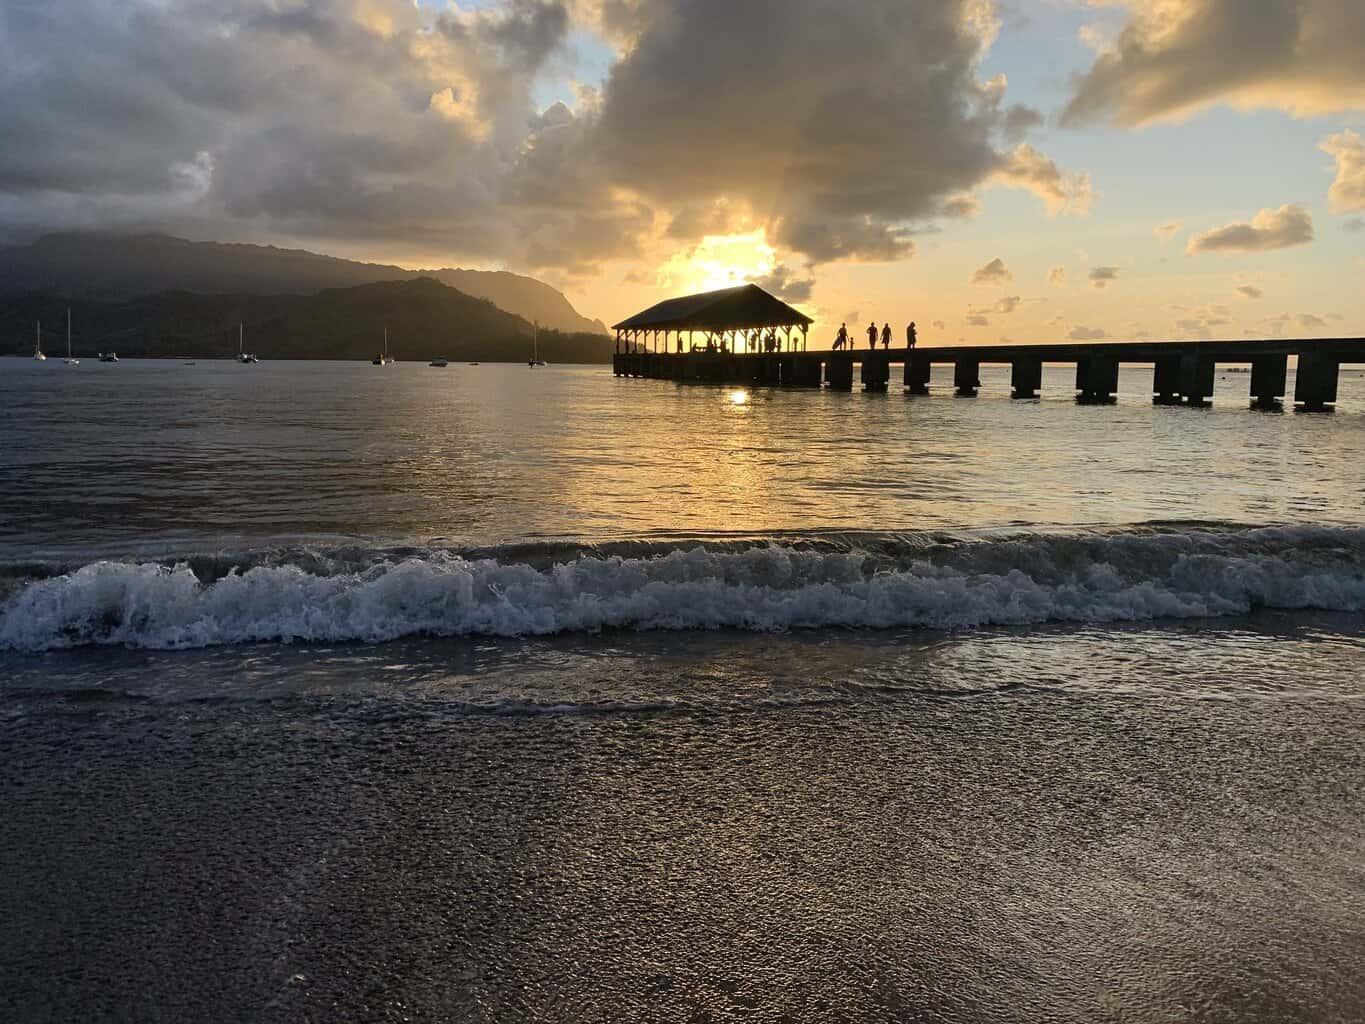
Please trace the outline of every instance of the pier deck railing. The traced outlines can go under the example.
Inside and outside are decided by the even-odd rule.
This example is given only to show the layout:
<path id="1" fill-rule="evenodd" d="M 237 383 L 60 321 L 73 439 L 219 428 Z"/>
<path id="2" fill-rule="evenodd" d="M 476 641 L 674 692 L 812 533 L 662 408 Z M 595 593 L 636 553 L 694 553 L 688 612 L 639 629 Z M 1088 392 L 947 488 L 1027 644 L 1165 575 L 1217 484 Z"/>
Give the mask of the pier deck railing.
<path id="1" fill-rule="evenodd" d="M 1307 409 L 1324 409 L 1336 404 L 1340 366 L 1365 363 L 1365 338 L 1222 341 L 1159 341 L 1070 344 L 965 346 L 764 353 L 692 352 L 620 352 L 612 360 L 615 376 L 715 384 L 852 390 L 856 374 L 865 390 L 886 391 L 891 386 L 893 366 L 903 367 L 903 390 L 912 395 L 929 394 L 933 366 L 952 365 L 954 393 L 973 398 L 981 387 L 979 373 L 983 365 L 1011 366 L 1011 395 L 1017 399 L 1038 398 L 1044 364 L 1074 364 L 1076 397 L 1082 402 L 1105 403 L 1115 400 L 1121 364 L 1144 364 L 1153 367 L 1152 401 L 1161 404 L 1207 405 L 1212 398 L 1217 365 L 1250 365 L 1249 394 L 1255 404 L 1271 407 L 1286 397 L 1289 358 L 1296 358 L 1294 405 Z"/>

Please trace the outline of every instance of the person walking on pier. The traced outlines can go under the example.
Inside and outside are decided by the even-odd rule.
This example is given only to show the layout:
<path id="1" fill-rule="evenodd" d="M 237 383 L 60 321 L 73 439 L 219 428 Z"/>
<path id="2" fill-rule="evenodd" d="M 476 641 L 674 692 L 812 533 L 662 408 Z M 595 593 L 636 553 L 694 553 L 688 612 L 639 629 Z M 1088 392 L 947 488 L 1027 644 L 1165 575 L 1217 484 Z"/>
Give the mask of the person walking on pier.
<path id="1" fill-rule="evenodd" d="M 917 330 L 915 322 L 911 321 L 907 328 L 907 349 L 914 349 L 917 342 Z"/>
<path id="2" fill-rule="evenodd" d="M 884 323 L 881 334 L 882 343 L 884 350 L 889 350 L 892 338 L 892 330 L 889 321 Z"/>
<path id="3" fill-rule="evenodd" d="M 849 336 L 846 323 L 842 323 L 840 328 L 836 336 L 833 346 L 833 350 L 840 350 L 846 347 L 849 341 Z"/>
<path id="4" fill-rule="evenodd" d="M 877 342 L 878 331 L 874 320 L 869 325 L 867 332 L 869 340 L 869 348 L 875 350 Z"/>

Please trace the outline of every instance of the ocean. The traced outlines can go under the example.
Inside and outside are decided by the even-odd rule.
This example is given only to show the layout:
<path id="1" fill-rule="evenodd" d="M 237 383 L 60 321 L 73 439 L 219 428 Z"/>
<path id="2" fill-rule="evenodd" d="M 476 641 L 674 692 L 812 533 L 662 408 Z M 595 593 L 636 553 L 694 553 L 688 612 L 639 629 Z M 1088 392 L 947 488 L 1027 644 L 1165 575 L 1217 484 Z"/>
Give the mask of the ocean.
<path id="1" fill-rule="evenodd" d="M 1149 371 L 1124 369 L 1116 405 L 1077 406 L 1067 367 L 1046 370 L 1042 401 L 1010 401 L 1007 370 L 984 368 L 981 397 L 961 400 L 936 376 L 932 397 L 753 390 L 614 379 L 609 368 L 136 361 L 78 366 L 0 359 L 0 1017 L 6 1020 L 1339 1021 L 1365 1020 L 1365 373 L 1344 370 L 1335 413 L 1249 410 L 1246 374 L 1220 371 L 1212 409 L 1152 406 Z"/>

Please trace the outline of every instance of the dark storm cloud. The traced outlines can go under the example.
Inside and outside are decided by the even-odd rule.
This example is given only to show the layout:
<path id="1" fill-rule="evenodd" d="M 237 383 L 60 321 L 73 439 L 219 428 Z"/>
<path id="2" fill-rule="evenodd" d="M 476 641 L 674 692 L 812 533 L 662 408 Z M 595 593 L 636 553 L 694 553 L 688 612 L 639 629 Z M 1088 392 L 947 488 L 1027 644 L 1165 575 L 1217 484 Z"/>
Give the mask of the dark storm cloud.
<path id="1" fill-rule="evenodd" d="M 1365 108 L 1365 3 L 1353 0 L 1119 0 L 1132 14 L 1112 47 L 1100 52 L 1090 70 L 1075 82 L 1073 95 L 1063 114 L 1063 124 L 1073 125 L 1101 119 L 1134 126 L 1222 102 L 1242 107 L 1274 107 L 1305 115 Z"/>

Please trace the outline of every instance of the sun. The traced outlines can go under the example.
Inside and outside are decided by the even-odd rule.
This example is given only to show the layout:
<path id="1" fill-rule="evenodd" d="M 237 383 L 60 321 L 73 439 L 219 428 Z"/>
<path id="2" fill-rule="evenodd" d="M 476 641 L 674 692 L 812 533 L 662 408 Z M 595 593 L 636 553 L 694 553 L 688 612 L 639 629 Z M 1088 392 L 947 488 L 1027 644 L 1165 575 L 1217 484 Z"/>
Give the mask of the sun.
<path id="1" fill-rule="evenodd" d="M 673 255 L 661 270 L 660 278 L 669 286 L 679 290 L 698 292 L 717 290 L 750 282 L 771 272 L 775 264 L 776 253 L 761 229 L 750 233 L 706 236 L 693 248 Z"/>

